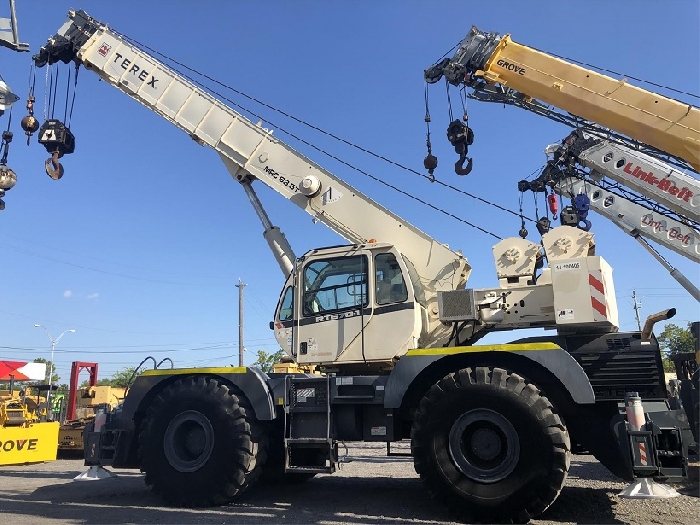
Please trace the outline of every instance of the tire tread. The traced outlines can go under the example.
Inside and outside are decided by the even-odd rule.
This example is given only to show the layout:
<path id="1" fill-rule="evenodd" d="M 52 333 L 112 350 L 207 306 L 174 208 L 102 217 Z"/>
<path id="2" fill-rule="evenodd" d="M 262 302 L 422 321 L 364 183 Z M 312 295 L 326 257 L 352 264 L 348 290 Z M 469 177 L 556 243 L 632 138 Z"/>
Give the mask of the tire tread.
<path id="1" fill-rule="evenodd" d="M 267 435 L 255 417 L 254 411 L 248 399 L 239 389 L 219 383 L 216 379 L 201 376 L 194 378 L 178 379 L 159 394 L 151 404 L 141 425 L 138 437 L 138 459 L 147 484 L 171 505 L 189 507 L 202 507 L 223 505 L 240 494 L 257 479 L 266 456 Z M 229 436 L 231 449 L 226 459 L 234 468 L 227 472 L 217 472 L 216 480 L 206 479 L 196 471 L 192 473 L 176 473 L 184 480 L 191 479 L 191 483 L 181 483 L 188 487 L 176 493 L 172 491 L 172 483 L 166 483 L 165 477 L 173 475 L 161 471 L 168 466 L 152 452 L 158 444 L 150 442 L 159 434 L 154 432 L 159 411 L 166 409 L 170 404 L 177 403 L 184 399 L 199 399 L 215 401 L 216 418 L 224 427 L 217 435 Z"/>
<path id="2" fill-rule="evenodd" d="M 424 483 L 430 496 L 446 505 L 451 510 L 467 521 L 508 522 L 525 523 L 546 510 L 557 498 L 564 484 L 571 463 L 571 444 L 566 426 L 550 402 L 536 386 L 517 374 L 501 368 L 476 367 L 463 369 L 449 374 L 432 386 L 419 403 L 411 430 L 411 449 L 414 459 L 415 470 Z M 465 391 L 473 387 L 486 387 L 515 396 L 529 407 L 530 414 L 544 427 L 543 433 L 551 444 L 553 460 L 548 475 L 546 485 L 541 486 L 522 509 L 506 509 L 503 505 L 493 509 L 486 508 L 476 509 L 474 502 L 467 501 L 445 486 L 447 475 L 436 466 L 430 456 L 431 446 L 425 438 L 430 435 L 431 417 L 440 403 L 449 402 L 450 394 L 457 392 L 467 396 Z"/>

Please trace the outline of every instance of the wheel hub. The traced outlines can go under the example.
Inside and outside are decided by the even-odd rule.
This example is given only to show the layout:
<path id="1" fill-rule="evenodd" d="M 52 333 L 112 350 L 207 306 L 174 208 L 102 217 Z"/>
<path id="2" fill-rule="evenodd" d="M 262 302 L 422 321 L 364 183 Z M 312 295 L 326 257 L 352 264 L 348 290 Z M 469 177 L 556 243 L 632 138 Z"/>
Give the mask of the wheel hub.
<path id="1" fill-rule="evenodd" d="M 494 483 L 507 477 L 515 468 L 518 462 L 520 449 L 518 435 L 511 423 L 503 416 L 497 412 L 487 409 L 475 409 L 462 414 L 453 424 L 449 433 L 449 452 L 457 468 L 467 477 L 485 483 Z"/>
<path id="2" fill-rule="evenodd" d="M 163 444 L 164 453 L 171 466 L 180 472 L 193 472 L 205 465 L 212 453 L 214 444 L 214 432 L 210 421 L 202 413 L 195 411 L 185 411 L 176 416 L 169 424 L 164 435 Z"/>

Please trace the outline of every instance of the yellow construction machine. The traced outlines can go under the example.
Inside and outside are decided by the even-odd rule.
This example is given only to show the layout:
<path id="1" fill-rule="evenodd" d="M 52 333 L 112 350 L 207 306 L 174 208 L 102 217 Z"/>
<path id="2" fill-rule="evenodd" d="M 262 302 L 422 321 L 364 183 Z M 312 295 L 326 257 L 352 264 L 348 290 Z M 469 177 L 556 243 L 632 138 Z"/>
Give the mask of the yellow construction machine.
<path id="1" fill-rule="evenodd" d="M 0 374 L 0 380 L 9 380 L 10 390 L 0 390 L 0 466 L 33 463 L 55 460 L 57 456 L 59 422 L 47 421 L 47 412 L 45 399 L 39 397 L 35 399 L 27 395 L 23 391 L 15 392 L 14 379 L 38 379 L 34 376 L 22 376 L 22 367 L 26 368 L 27 363 L 21 363 L 2 361 L 0 365 L 0 370 L 10 370 L 15 373 Z"/>
<path id="2" fill-rule="evenodd" d="M 101 410 L 108 411 L 114 408 L 124 399 L 126 388 L 107 386 L 90 386 L 78 389 L 75 401 L 75 408 L 70 419 L 66 419 L 60 427 L 58 437 L 58 451 L 83 451 L 83 432 L 87 424 L 93 421 L 97 413 Z"/>

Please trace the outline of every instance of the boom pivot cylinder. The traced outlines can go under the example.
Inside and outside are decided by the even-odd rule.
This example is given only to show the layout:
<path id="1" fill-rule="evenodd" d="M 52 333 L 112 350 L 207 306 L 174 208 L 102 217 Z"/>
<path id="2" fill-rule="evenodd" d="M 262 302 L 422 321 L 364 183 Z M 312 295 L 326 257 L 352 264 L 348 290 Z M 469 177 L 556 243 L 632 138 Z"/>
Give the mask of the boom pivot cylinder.
<path id="1" fill-rule="evenodd" d="M 285 277 L 290 275 L 294 267 L 295 255 L 283 232 L 277 227 L 273 225 L 249 180 L 245 179 L 240 182 L 263 226 L 264 230 L 263 236 L 268 244 Z"/>

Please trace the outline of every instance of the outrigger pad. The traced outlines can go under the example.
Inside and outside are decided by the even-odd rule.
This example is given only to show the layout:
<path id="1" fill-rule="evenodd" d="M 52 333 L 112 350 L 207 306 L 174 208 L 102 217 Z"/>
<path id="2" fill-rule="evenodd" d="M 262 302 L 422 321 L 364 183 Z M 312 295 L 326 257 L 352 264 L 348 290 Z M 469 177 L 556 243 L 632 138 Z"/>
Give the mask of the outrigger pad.
<path id="1" fill-rule="evenodd" d="M 75 481 L 90 481 L 113 478 L 118 476 L 103 467 L 99 466 L 90 466 L 88 470 L 72 479 Z"/>
<path id="2" fill-rule="evenodd" d="M 672 498 L 680 495 L 676 490 L 661 483 L 654 482 L 652 478 L 641 478 L 631 483 L 626 489 L 625 489 L 617 495 L 624 498 L 653 499 Z"/>

